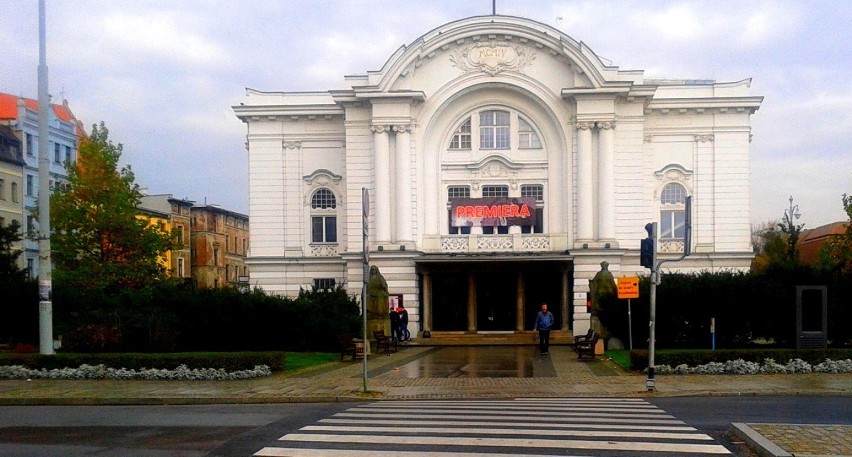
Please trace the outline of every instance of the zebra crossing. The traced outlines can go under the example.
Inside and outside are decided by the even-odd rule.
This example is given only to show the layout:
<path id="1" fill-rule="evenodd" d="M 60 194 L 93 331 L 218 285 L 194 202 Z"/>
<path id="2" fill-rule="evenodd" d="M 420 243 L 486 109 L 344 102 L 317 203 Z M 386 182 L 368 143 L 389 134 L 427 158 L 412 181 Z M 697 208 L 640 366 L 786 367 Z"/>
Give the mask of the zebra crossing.
<path id="1" fill-rule="evenodd" d="M 622 455 L 670 455 L 687 456 L 732 455 L 725 447 L 657 407 L 642 399 L 617 398 L 519 398 L 512 400 L 475 400 L 461 401 L 443 400 L 383 401 L 353 407 L 278 438 L 280 446 L 265 447 L 253 455 L 261 457 L 442 457 L 506 457 L 523 455 L 530 457 Z"/>

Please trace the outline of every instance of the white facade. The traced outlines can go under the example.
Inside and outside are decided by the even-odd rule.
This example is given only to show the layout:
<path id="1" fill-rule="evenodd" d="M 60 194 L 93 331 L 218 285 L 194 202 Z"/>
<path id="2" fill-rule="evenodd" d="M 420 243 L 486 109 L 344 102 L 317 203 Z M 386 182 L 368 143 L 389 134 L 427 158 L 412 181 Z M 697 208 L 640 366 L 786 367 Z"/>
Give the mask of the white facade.
<path id="1" fill-rule="evenodd" d="M 588 47 L 544 24 L 516 17 L 486 16 L 452 22 L 430 32 L 393 54 L 381 70 L 347 78 L 348 87 L 326 92 L 294 93 L 247 91 L 246 101 L 233 110 L 248 125 L 251 237 L 249 260 L 253 283 L 272 292 L 294 296 L 300 288 L 333 280 L 357 295 L 362 285 L 362 188 L 369 189 L 370 264 L 379 266 L 392 294 L 401 294 L 411 316 L 410 331 L 521 331 L 529 328 L 541 301 L 552 303 L 562 327 L 582 334 L 590 326 L 584 294 L 604 259 L 615 276 L 648 272 L 639 265 L 638 245 L 648 221 L 660 222 L 660 257 L 675 256 L 683 247 L 682 225 L 685 195 L 693 196 L 693 255 L 683 262 L 666 264 L 681 270 L 747 269 L 750 262 L 749 195 L 750 116 L 758 109 L 763 98 L 749 95 L 750 79 L 737 82 L 647 80 L 641 71 L 624 71 L 604 64 Z M 536 223 L 530 226 L 451 228 L 451 198 L 534 198 Z"/>

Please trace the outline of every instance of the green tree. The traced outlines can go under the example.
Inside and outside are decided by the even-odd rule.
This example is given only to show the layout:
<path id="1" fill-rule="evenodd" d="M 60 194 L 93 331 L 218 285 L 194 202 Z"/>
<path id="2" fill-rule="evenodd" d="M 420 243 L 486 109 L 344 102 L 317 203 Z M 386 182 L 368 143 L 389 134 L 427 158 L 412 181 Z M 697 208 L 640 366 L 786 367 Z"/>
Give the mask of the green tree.
<path id="1" fill-rule="evenodd" d="M 852 274 L 852 196 L 843 193 L 842 200 L 844 209 L 848 217 L 845 233 L 831 237 L 827 242 L 822 252 L 822 265 L 828 269 L 837 271 L 844 275 Z"/>
<path id="2" fill-rule="evenodd" d="M 149 224 L 148 220 L 139 217 L 137 207 L 140 201 L 141 193 L 129 166 L 119 169 L 119 160 L 123 149 L 121 144 L 116 145 L 109 139 L 108 130 L 103 122 L 99 125 L 94 125 L 90 137 L 80 140 L 78 161 L 69 167 L 69 186 L 57 190 L 51 197 L 52 235 L 51 240 L 57 281 L 65 286 L 89 292 L 98 292 L 109 295 L 123 289 L 143 287 L 165 277 L 165 269 L 160 262 L 162 256 L 176 245 L 173 236 L 160 226 Z"/>
<path id="3" fill-rule="evenodd" d="M 22 252 L 20 249 L 15 249 L 14 245 L 22 240 L 21 226 L 18 221 L 14 220 L 7 226 L 0 226 L 0 284 L 5 287 L 17 283 L 22 283 L 26 278 L 26 270 L 22 269 L 18 267 L 18 259 Z"/>

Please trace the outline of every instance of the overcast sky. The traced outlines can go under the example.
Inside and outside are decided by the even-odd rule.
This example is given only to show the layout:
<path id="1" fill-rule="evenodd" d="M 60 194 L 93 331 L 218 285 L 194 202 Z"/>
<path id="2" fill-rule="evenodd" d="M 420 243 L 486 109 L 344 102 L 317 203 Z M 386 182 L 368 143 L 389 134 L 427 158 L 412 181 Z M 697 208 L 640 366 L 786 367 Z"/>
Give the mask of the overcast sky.
<path id="1" fill-rule="evenodd" d="M 74 113 L 90 130 L 93 123 L 105 121 L 113 141 L 124 143 L 123 162 L 132 166 L 138 183 L 153 193 L 169 193 L 202 203 L 213 203 L 248 214 L 247 154 L 244 147 L 246 129 L 230 108 L 244 100 L 246 87 L 267 91 L 321 91 L 343 88 L 343 76 L 378 70 L 395 50 L 448 21 L 491 13 L 491 0 L 443 1 L 430 0 L 364 1 L 179 0 L 155 1 L 47 0 L 47 53 L 50 91 L 55 103 L 65 97 Z M 644 70 L 646 77 L 736 81 L 753 77 L 752 94 L 766 97 L 753 118 L 751 215 L 755 224 L 781 218 L 793 195 L 807 229 L 846 218 L 840 196 L 852 190 L 852 1 L 581 1 L 497 0 L 497 13 L 528 18 L 556 27 L 623 70 Z M 38 31 L 38 2 L 34 0 L 1 0 L 0 5 L 0 72 L 0 91 L 37 99 Z"/>

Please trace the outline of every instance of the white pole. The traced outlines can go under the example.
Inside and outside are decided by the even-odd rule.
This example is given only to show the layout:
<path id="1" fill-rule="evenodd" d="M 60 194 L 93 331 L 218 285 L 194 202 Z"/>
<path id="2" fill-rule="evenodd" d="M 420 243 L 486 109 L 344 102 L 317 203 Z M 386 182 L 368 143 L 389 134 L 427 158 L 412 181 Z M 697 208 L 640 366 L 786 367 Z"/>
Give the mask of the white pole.
<path id="1" fill-rule="evenodd" d="M 39 153 L 38 160 L 38 173 L 39 179 L 38 194 L 39 228 L 38 232 L 39 248 L 39 319 L 40 337 L 39 341 L 40 353 L 46 355 L 54 355 L 53 340 L 52 309 L 52 280 L 50 231 L 50 191 L 49 182 L 50 178 L 49 141 L 49 124 L 50 97 L 48 93 L 48 69 L 46 63 L 46 11 L 45 0 L 39 0 L 39 51 L 38 84 L 39 111 L 38 142 Z"/>

